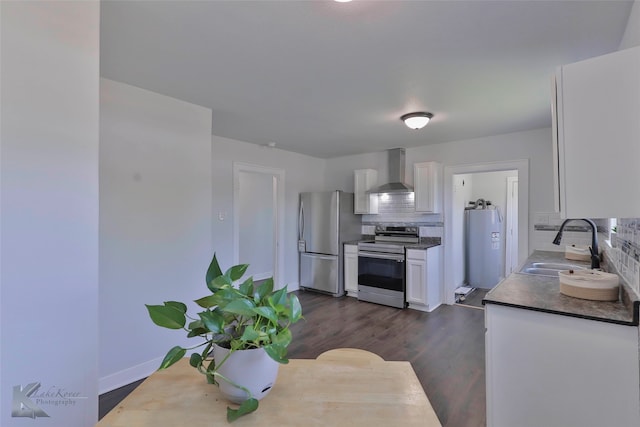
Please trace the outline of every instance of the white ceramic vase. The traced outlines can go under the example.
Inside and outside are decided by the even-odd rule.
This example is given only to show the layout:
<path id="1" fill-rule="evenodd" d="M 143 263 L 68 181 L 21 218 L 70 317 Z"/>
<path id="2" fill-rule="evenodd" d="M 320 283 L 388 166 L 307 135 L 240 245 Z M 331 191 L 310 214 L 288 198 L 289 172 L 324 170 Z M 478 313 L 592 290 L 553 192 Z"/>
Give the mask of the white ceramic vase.
<path id="1" fill-rule="evenodd" d="M 257 349 L 241 350 L 236 351 L 227 359 L 219 370 L 220 374 L 251 391 L 253 397 L 259 400 L 268 394 L 275 383 L 279 367 L 279 363 L 270 358 L 262 347 Z M 241 403 L 248 398 L 247 392 L 217 377 L 219 388 L 223 395 L 229 400 L 234 403 Z M 226 356 L 230 350 L 214 344 L 213 349 L 216 364 L 220 363 Z"/>

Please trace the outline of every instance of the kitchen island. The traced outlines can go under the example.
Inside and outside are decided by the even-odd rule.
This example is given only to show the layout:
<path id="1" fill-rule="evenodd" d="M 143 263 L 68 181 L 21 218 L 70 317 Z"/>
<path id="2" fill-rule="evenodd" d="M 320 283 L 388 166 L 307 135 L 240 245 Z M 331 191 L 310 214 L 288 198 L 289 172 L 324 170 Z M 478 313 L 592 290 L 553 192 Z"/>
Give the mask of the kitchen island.
<path id="1" fill-rule="evenodd" d="M 487 294 L 483 302 L 485 306 L 486 344 L 487 420 L 488 427 L 511 426 L 563 426 L 640 426 L 640 389 L 638 311 L 638 298 L 621 280 L 621 299 L 616 302 L 602 302 L 577 299 L 560 294 L 558 277 L 514 273 L 501 282 Z M 563 253 L 536 251 L 522 267 L 534 262 L 559 262 L 576 264 L 580 262 L 564 260 Z"/>

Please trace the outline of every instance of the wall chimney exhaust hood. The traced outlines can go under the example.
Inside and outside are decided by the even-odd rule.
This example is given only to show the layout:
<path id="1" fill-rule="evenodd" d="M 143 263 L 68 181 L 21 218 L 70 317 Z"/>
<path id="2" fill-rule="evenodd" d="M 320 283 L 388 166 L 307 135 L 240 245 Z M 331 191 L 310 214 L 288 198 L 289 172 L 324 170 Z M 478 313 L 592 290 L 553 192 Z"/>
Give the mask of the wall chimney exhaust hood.
<path id="1" fill-rule="evenodd" d="M 388 150 L 388 166 L 389 182 L 367 192 L 371 194 L 382 193 L 405 193 L 414 191 L 413 187 L 405 183 L 404 184 L 405 170 L 405 148 L 396 148 Z"/>

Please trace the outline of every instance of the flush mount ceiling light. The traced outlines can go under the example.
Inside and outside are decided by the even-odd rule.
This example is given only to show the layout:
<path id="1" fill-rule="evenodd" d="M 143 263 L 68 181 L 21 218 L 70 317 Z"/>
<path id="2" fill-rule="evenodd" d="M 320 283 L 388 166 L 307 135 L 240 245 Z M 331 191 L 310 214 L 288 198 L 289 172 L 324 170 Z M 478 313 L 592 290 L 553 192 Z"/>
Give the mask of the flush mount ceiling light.
<path id="1" fill-rule="evenodd" d="M 425 127 L 433 116 L 433 113 L 423 112 L 415 112 L 413 113 L 409 113 L 404 115 L 400 118 L 405 124 L 408 127 L 415 130 Z"/>

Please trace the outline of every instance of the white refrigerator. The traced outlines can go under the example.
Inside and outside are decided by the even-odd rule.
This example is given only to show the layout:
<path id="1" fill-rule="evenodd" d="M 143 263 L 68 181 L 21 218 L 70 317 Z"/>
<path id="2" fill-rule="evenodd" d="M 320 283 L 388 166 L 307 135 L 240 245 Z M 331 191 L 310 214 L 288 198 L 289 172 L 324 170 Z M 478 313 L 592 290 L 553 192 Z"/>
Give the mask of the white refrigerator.
<path id="1" fill-rule="evenodd" d="M 475 288 L 491 289 L 503 278 L 504 266 L 504 259 L 503 250 L 504 242 L 502 218 L 498 209 L 465 209 L 465 243 L 466 275 L 468 286 Z"/>

